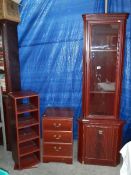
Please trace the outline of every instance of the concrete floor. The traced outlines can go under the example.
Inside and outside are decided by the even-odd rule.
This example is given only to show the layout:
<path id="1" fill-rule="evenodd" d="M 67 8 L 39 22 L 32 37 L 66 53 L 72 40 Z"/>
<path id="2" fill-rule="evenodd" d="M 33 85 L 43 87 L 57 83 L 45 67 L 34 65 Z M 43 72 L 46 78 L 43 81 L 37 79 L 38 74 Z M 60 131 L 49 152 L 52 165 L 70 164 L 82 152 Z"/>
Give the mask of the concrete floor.
<path id="1" fill-rule="evenodd" d="M 120 175 L 120 170 L 121 164 L 116 167 L 102 166 L 88 165 L 84 165 L 78 162 L 77 159 L 77 143 L 75 140 L 74 145 L 74 157 L 73 164 L 57 163 L 41 163 L 37 165 L 33 168 L 22 170 L 15 170 L 13 169 L 14 165 L 14 163 L 12 159 L 11 152 L 7 151 L 4 151 L 3 146 L 0 146 L 0 168 L 2 168 L 6 170 L 11 174 L 9 175 Z"/>

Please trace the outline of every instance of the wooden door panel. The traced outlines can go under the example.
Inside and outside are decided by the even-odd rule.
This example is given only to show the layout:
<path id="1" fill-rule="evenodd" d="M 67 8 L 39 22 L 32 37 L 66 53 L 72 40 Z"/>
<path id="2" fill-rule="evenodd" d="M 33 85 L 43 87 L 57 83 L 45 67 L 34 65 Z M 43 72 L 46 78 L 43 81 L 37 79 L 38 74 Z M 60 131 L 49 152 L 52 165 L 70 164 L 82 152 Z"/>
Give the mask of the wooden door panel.
<path id="1" fill-rule="evenodd" d="M 86 137 L 85 141 L 85 145 L 87 146 L 85 150 L 85 155 L 90 159 L 112 159 L 113 155 L 113 151 L 114 129 L 108 126 L 100 126 L 90 125 L 86 125 L 85 128 L 85 137 Z"/>

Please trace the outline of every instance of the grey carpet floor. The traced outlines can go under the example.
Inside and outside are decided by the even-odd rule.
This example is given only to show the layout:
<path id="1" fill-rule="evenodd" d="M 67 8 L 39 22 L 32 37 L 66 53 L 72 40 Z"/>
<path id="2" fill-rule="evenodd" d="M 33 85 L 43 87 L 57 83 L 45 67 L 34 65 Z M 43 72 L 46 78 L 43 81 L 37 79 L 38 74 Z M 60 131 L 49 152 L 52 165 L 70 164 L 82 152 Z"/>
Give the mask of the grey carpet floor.
<path id="1" fill-rule="evenodd" d="M 14 163 L 12 159 L 11 152 L 7 151 L 4 151 L 3 146 L 0 146 L 0 168 L 2 168 L 6 170 L 11 174 L 9 175 L 119 175 L 121 164 L 115 167 L 105 166 L 87 165 L 82 164 L 77 161 L 77 143 L 75 140 L 74 145 L 74 155 L 73 164 L 57 163 L 41 163 L 32 168 L 23 170 L 15 170 L 13 169 L 14 165 Z"/>

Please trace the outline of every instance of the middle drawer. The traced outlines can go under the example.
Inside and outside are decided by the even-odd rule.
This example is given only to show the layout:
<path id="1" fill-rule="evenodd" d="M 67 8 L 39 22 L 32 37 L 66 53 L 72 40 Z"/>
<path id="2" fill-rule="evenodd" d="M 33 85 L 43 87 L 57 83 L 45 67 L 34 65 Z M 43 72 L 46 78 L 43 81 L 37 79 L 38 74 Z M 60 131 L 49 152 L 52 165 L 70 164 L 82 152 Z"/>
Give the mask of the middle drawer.
<path id="1" fill-rule="evenodd" d="M 71 143 L 72 141 L 72 132 L 70 131 L 45 131 L 44 130 L 43 135 L 44 142 L 58 142 L 67 143 Z"/>

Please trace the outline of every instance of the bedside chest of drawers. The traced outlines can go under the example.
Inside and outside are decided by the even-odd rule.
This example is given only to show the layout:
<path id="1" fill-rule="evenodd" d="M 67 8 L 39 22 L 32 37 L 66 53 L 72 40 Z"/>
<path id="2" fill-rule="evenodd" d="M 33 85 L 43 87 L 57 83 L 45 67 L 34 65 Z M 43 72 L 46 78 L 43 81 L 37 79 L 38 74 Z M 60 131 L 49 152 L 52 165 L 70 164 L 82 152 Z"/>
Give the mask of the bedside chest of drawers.
<path id="1" fill-rule="evenodd" d="M 73 111 L 71 108 L 62 108 L 54 107 L 56 108 L 51 107 L 49 108 L 47 108 L 44 114 L 43 119 L 43 124 L 42 122 L 43 127 L 42 131 L 43 135 L 43 162 L 61 162 L 70 163 L 71 165 L 73 158 L 73 114 L 74 116 Z"/>

